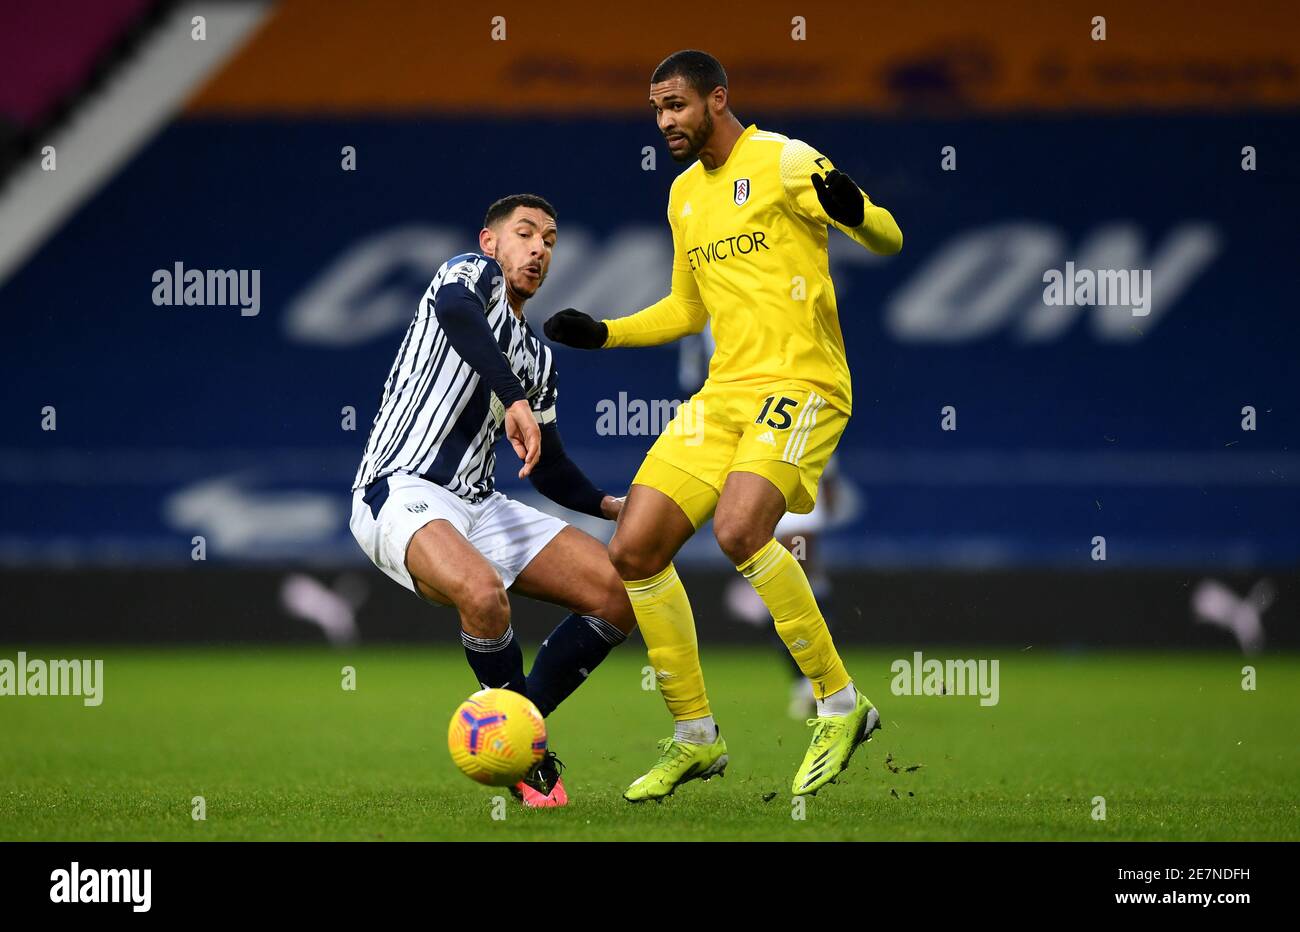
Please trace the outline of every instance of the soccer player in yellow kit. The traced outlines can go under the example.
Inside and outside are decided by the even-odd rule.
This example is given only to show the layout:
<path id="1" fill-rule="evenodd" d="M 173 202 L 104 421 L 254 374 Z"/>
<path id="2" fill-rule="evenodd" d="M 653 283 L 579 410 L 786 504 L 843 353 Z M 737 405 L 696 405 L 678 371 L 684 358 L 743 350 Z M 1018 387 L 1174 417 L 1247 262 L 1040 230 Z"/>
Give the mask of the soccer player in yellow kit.
<path id="1" fill-rule="evenodd" d="M 729 109 L 726 74 L 715 58 L 689 49 L 661 62 L 651 78 L 650 100 L 674 161 L 693 163 L 674 180 L 667 209 L 674 247 L 671 294 L 633 315 L 599 321 L 571 308 L 548 319 L 544 332 L 556 342 L 587 349 L 663 344 L 702 330 L 710 319 L 716 346 L 705 385 L 685 404 L 653 445 L 632 484 L 609 550 L 612 562 L 624 581 L 666 703 L 675 721 L 674 736 L 660 743 L 661 757 L 624 795 L 631 802 L 662 798 L 686 781 L 722 773 L 728 750 L 708 706 L 690 602 L 671 562 L 678 549 L 712 516 L 717 542 L 766 604 L 782 640 L 814 687 L 818 711 L 810 747 L 792 782 L 794 795 L 810 794 L 834 780 L 879 723 L 879 713 L 856 689 L 837 652 L 801 565 L 772 535 L 785 512 L 808 513 L 814 505 L 820 476 L 844 429 L 851 411 L 851 385 L 827 257 L 828 224 L 875 253 L 892 254 L 901 250 L 902 234 L 888 211 L 872 203 L 853 182 L 807 143 L 741 124 Z"/>

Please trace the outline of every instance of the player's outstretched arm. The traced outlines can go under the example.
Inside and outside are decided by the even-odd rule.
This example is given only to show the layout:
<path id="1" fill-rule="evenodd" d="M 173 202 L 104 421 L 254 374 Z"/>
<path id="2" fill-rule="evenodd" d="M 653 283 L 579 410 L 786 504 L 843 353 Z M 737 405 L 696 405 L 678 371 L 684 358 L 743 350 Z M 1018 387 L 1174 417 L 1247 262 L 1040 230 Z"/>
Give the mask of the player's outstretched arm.
<path id="1" fill-rule="evenodd" d="M 791 140 L 785 144 L 782 155 L 781 172 L 788 199 L 795 210 L 812 220 L 833 225 L 871 251 L 883 255 L 897 254 L 902 248 L 902 232 L 889 210 L 873 203 L 848 175 L 834 168 L 828 159 L 800 140 Z"/>
<path id="2" fill-rule="evenodd" d="M 661 300 L 634 314 L 606 321 L 609 331 L 605 347 L 621 346 L 634 347 L 662 345 L 702 331 L 709 320 L 708 313 L 696 290 L 691 272 L 681 273 L 674 269 L 672 292 Z M 684 273 L 689 282 L 689 287 L 679 281 Z"/>
<path id="3" fill-rule="evenodd" d="M 549 339 L 562 344 L 582 349 L 653 346 L 671 342 L 690 334 L 701 332 L 709 319 L 702 303 L 682 300 L 674 293 L 633 315 L 599 321 L 578 310 L 566 309 L 558 312 L 546 321 L 543 329 Z"/>
<path id="4" fill-rule="evenodd" d="M 623 500 L 612 496 L 595 486 L 580 468 L 568 456 L 562 444 L 558 427 L 553 422 L 541 427 L 541 459 L 528 477 L 541 494 L 565 508 L 598 517 L 616 519 Z"/>
<path id="5" fill-rule="evenodd" d="M 576 309 L 564 309 L 548 319 L 543 328 L 548 339 L 569 346 L 582 349 L 653 346 L 672 342 L 688 335 L 701 332 L 709 319 L 703 304 L 684 301 L 671 294 L 654 304 L 632 315 L 599 321 Z"/>
<path id="6" fill-rule="evenodd" d="M 511 369 L 488 324 L 482 299 L 459 281 L 447 281 L 439 289 L 433 303 L 433 313 L 452 348 L 485 382 L 506 409 L 506 434 L 524 465 L 520 472 L 521 479 L 535 466 L 540 450 L 539 429 L 529 406 L 524 388 Z"/>
<path id="7" fill-rule="evenodd" d="M 674 219 L 671 195 L 668 216 L 674 246 L 671 292 L 665 298 L 631 315 L 599 321 L 577 310 L 567 309 L 556 314 L 545 323 L 544 331 L 548 338 L 566 345 L 587 349 L 662 345 L 702 331 L 710 318 L 701 298 Z"/>

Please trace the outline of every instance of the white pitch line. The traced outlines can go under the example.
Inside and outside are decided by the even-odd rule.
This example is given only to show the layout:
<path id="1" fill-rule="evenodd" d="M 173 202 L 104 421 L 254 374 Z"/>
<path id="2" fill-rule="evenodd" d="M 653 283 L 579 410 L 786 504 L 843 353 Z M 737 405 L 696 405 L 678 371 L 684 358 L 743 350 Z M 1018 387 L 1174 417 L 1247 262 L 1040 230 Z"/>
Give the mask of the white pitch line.
<path id="1" fill-rule="evenodd" d="M 132 57 L 48 139 L 40 140 L 28 163 L 17 170 L 0 193 L 0 287 L 30 258 L 82 203 L 92 196 L 181 109 L 189 95 L 252 34 L 270 12 L 269 3 L 251 2 L 244 4 L 188 4 L 175 8 L 167 21 L 153 30 Z M 41 151 L 46 144 L 55 146 L 57 170 L 41 171 Z M 206 40 L 191 39 L 191 22 L 194 15 L 206 16 Z"/>

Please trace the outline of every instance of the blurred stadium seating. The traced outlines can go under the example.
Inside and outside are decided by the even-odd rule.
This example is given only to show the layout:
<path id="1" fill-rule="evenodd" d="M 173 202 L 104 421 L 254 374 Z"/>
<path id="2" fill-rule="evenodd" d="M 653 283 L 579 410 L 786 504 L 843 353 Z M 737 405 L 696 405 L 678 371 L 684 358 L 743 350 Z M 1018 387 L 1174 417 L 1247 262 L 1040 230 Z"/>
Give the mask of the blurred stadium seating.
<path id="1" fill-rule="evenodd" d="M 831 255 L 855 389 L 855 414 L 840 448 L 846 492 L 823 550 L 837 573 L 836 625 L 848 640 L 1221 645 L 1233 642 L 1223 628 L 1195 625 L 1191 593 L 1203 578 L 1223 579 L 1239 595 L 1270 578 L 1269 643 L 1295 646 L 1300 553 L 1295 221 L 1300 202 L 1300 55 L 1293 4 L 1244 2 L 1222 17 L 1213 5 L 1150 2 L 1110 17 L 1106 42 L 1089 40 L 1092 4 L 1008 2 L 994 12 L 962 2 L 858 12 L 855 4 L 806 3 L 807 41 L 791 41 L 788 4 L 709 5 L 687 21 L 629 21 L 596 4 L 502 5 L 508 39 L 494 43 L 488 13 L 405 3 L 157 4 L 9 3 L 0 8 L 4 171 L 0 216 L 14 261 L 0 264 L 5 413 L 0 449 L 0 576 L 12 638 L 320 638 L 279 604 L 280 580 L 296 570 L 369 581 L 370 597 L 356 596 L 363 637 L 427 637 L 437 628 L 420 605 L 371 570 L 347 532 L 348 488 L 397 342 L 431 273 L 445 257 L 472 247 L 486 204 L 503 194 L 535 190 L 558 205 L 560 234 L 552 275 L 529 311 L 534 327 L 566 305 L 609 317 L 635 311 L 666 291 L 671 250 L 663 208 L 676 167 L 665 155 L 644 97 L 652 66 L 679 46 L 707 47 L 728 66 L 738 116 L 819 146 L 901 222 L 904 253 L 882 261 L 837 238 Z M 561 425 L 572 454 L 607 488 L 623 490 L 653 436 L 604 436 L 596 430 L 598 401 L 680 399 L 678 347 L 584 355 L 560 349 Z M 112 104 L 111 88 L 135 80 L 169 81 L 177 63 L 149 52 L 160 41 L 192 46 L 192 16 L 207 14 L 209 41 L 230 49 L 192 73 L 193 84 L 110 158 L 57 140 Z M 1041 274 L 1070 260 L 1083 267 L 1152 269 L 1154 297 L 1149 317 L 1122 308 L 1045 306 Z M 173 267 L 259 270 L 260 308 L 155 306 L 152 274 Z M 729 636 L 719 592 L 730 571 L 707 533 L 684 550 L 704 636 Z M 62 178 L 84 158 L 116 162 L 72 196 Z M 34 165 L 47 142 L 59 150 L 55 173 Z M 506 492 L 538 498 L 501 469 Z M 1243 146 L 1256 147 L 1258 170 L 1241 170 Z M 957 430 L 940 430 L 941 409 L 956 408 Z M 955 146 L 957 171 L 941 170 L 943 147 Z M 193 536 L 206 538 L 207 561 L 192 560 Z M 1242 430 L 1243 406 L 1257 410 L 1257 430 Z M 343 147 L 355 147 L 356 171 L 341 170 Z M 643 146 L 658 150 L 656 170 L 643 171 Z M 1096 535 L 1107 539 L 1106 562 L 1091 559 Z M 42 430 L 44 407 L 57 411 L 57 431 Z"/>

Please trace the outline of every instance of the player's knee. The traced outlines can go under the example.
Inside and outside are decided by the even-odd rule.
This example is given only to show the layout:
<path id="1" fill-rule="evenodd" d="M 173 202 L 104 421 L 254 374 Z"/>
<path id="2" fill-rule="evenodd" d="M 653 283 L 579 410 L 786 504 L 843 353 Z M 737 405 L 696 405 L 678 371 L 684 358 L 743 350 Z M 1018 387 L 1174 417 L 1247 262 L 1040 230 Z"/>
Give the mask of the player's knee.
<path id="1" fill-rule="evenodd" d="M 476 637 L 500 637 L 509 628 L 511 615 L 507 594 L 499 579 L 478 581 L 468 584 L 456 598 L 456 605 L 462 617 L 466 631 Z"/>
<path id="2" fill-rule="evenodd" d="M 742 563 L 763 547 L 771 537 L 770 533 L 739 516 L 715 515 L 714 524 L 714 534 L 721 550 L 735 565 Z"/>
<path id="3" fill-rule="evenodd" d="M 610 560 L 621 580 L 630 581 L 646 579 L 657 574 L 667 566 L 668 561 L 648 547 L 631 543 L 616 533 L 608 548 Z"/>

